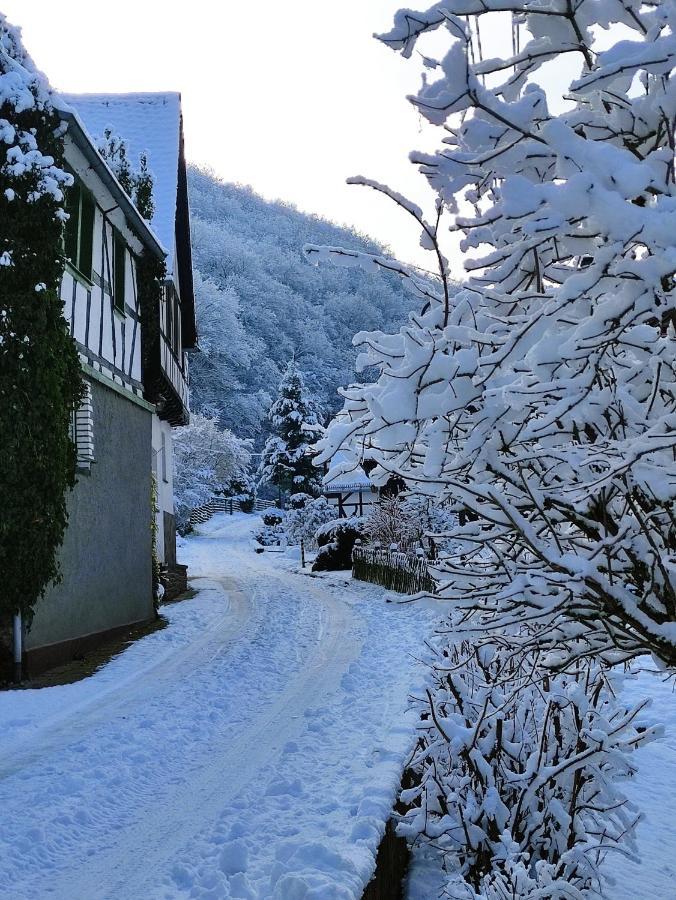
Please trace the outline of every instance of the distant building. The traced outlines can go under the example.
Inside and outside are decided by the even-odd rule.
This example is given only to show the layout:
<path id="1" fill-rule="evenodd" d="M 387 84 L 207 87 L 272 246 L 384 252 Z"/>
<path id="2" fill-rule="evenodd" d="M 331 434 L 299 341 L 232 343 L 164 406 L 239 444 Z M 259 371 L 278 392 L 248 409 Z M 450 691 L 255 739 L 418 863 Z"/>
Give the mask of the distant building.
<path id="1" fill-rule="evenodd" d="M 88 394 L 73 423 L 78 455 L 78 483 L 69 498 L 69 523 L 60 555 L 62 582 L 49 588 L 39 604 L 25 643 L 28 668 L 34 671 L 68 658 L 112 634 L 153 616 L 151 529 L 152 472 L 156 474 L 158 493 L 158 557 L 169 571 L 176 563 L 172 483 L 172 429 L 189 421 L 187 350 L 196 346 L 196 336 L 187 191 L 180 99 L 179 94 L 65 95 L 62 115 L 68 126 L 65 149 L 67 164 L 76 180 L 67 198 L 66 267 L 61 290 L 65 316 L 78 347 Z M 141 150 L 147 150 L 154 179 L 155 211 L 151 223 L 145 222 L 96 148 L 92 135 L 100 135 L 108 125 L 128 141 L 132 166 Z M 139 298 L 139 259 L 145 255 L 166 260 L 167 276 L 158 308 L 142 310 Z"/>
<path id="2" fill-rule="evenodd" d="M 323 493 L 327 500 L 336 507 L 336 514 L 338 518 L 358 517 L 368 515 L 373 504 L 377 502 L 379 495 L 378 489 L 359 465 L 356 469 L 349 469 L 341 474 L 324 480 Z M 331 459 L 331 467 L 335 470 L 336 466 L 344 468 L 345 456 L 339 452 Z"/>

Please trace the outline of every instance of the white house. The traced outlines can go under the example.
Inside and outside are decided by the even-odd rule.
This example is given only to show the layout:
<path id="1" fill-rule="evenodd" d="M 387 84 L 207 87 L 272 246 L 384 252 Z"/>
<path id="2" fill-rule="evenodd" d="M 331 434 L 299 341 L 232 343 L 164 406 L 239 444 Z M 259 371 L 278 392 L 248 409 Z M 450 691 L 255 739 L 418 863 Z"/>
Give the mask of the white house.
<path id="1" fill-rule="evenodd" d="M 346 465 L 346 455 L 338 451 L 331 460 L 331 468 L 334 472 L 337 468 L 340 473 L 324 479 L 323 492 L 329 502 L 336 507 L 336 514 L 338 518 L 360 517 L 368 514 L 373 504 L 377 502 L 379 494 L 377 486 L 373 485 L 365 471 L 359 466 L 351 468 Z"/>
<path id="2" fill-rule="evenodd" d="M 159 317 L 159 335 L 144 334 L 144 397 L 157 407 L 153 420 L 153 470 L 156 476 L 158 499 L 158 552 L 161 562 L 169 568 L 176 566 L 176 537 L 172 477 L 172 427 L 187 424 L 189 419 L 188 362 L 186 351 L 195 348 L 197 338 L 195 320 L 187 181 L 180 93 L 99 94 L 74 94 L 62 95 L 67 103 L 75 108 L 91 135 L 100 137 L 108 127 L 126 142 L 132 166 L 141 152 L 147 152 L 154 183 L 153 194 L 155 209 L 150 225 L 167 252 L 166 263 L 167 274 Z"/>
<path id="3" fill-rule="evenodd" d="M 158 554 L 168 568 L 176 564 L 171 475 L 171 428 L 189 421 L 186 350 L 196 343 L 186 176 L 179 94 L 96 96 L 62 96 L 61 114 L 66 125 L 65 160 L 76 181 L 65 203 L 70 216 L 65 235 L 66 268 L 61 288 L 65 316 L 78 349 L 87 386 L 87 396 L 73 423 L 78 453 L 78 482 L 68 499 L 69 523 L 59 555 L 62 581 L 50 587 L 36 608 L 35 617 L 24 641 L 29 672 L 39 670 L 68 658 L 153 615 L 151 521 L 152 472 L 156 473 L 159 492 Z M 151 223 L 145 222 L 98 151 L 94 139 L 109 124 L 129 140 L 132 150 L 148 150 L 155 181 L 156 212 Z M 151 308 L 140 304 L 141 259 L 166 259 L 167 277 L 159 303 Z"/>

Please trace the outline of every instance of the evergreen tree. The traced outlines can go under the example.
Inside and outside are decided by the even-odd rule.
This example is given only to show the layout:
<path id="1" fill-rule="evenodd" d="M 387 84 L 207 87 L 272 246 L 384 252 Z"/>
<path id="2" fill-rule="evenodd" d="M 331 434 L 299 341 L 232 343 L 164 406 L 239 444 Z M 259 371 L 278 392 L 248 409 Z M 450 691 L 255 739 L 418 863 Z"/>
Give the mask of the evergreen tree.
<path id="1" fill-rule="evenodd" d="M 120 184 L 130 198 L 132 195 L 135 181 L 128 155 L 126 140 L 114 133 L 112 127 L 107 127 L 104 131 L 103 138 L 98 141 L 98 149 L 101 155 L 105 159 L 116 176 Z"/>
<path id="2" fill-rule="evenodd" d="M 107 127 L 104 131 L 103 137 L 98 140 L 97 144 L 99 152 L 108 163 L 123 189 L 134 203 L 141 215 L 148 221 L 152 219 L 155 209 L 153 197 L 154 181 L 152 173 L 149 168 L 147 151 L 143 151 L 139 156 L 139 166 L 137 170 L 133 169 L 129 160 L 127 143 L 125 139 L 115 133 L 111 127 Z"/>
<path id="3" fill-rule="evenodd" d="M 139 171 L 135 174 L 134 185 L 134 201 L 137 208 L 145 220 L 150 221 L 154 215 L 155 207 L 153 198 L 154 178 L 148 166 L 148 154 L 144 150 L 139 157 Z"/>
<path id="4" fill-rule="evenodd" d="M 273 433 L 265 443 L 259 473 L 259 483 L 268 483 L 277 487 L 280 491 L 301 492 L 317 497 L 321 492 L 321 472 L 313 465 L 312 446 L 321 436 L 322 430 L 315 405 L 308 397 L 303 378 L 292 359 L 279 385 L 278 396 L 271 408 L 268 416 Z"/>
<path id="5" fill-rule="evenodd" d="M 0 260 L 0 495 L 3 504 L 0 519 L 0 568 L 3 584 L 0 600 L 0 614 L 22 613 L 29 621 L 35 604 L 58 572 L 56 556 L 67 523 L 66 494 L 75 477 L 75 450 L 70 435 L 71 414 L 82 395 L 81 371 L 76 348 L 67 328 L 59 292 L 64 263 L 61 249 L 64 212 L 64 190 L 73 180 L 64 168 L 63 133 L 47 81 L 38 73 L 21 45 L 19 34 L 0 13 Z"/>

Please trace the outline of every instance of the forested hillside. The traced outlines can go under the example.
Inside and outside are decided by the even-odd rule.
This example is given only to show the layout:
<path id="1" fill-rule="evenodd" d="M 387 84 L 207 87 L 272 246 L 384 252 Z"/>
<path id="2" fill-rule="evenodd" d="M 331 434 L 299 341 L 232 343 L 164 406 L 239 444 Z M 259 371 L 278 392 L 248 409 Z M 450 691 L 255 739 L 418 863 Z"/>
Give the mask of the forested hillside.
<path id="1" fill-rule="evenodd" d="M 331 244 L 379 253 L 381 249 L 372 241 L 280 202 L 267 202 L 249 188 L 221 182 L 210 173 L 194 168 L 189 172 L 195 280 L 200 351 L 191 357 L 192 404 L 195 409 L 217 415 L 223 424 L 242 437 L 252 437 L 259 444 L 265 428 L 264 419 L 288 361 L 293 353 L 313 395 L 325 412 L 333 412 L 340 406 L 337 387 L 355 380 L 352 336 L 361 329 L 396 329 L 405 319 L 413 301 L 395 276 L 365 274 L 358 270 L 329 266 L 313 267 L 301 255 L 304 243 Z"/>

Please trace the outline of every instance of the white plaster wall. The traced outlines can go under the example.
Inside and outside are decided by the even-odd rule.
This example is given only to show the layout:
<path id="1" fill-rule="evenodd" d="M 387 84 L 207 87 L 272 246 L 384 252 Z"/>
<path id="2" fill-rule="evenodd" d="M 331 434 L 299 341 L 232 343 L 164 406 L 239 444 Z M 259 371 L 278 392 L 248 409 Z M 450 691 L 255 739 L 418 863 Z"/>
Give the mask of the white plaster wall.
<path id="1" fill-rule="evenodd" d="M 163 513 L 167 512 L 173 515 L 174 511 L 173 492 L 173 454 L 172 427 L 166 422 L 161 420 L 157 415 L 153 413 L 152 422 L 152 447 L 153 471 L 156 477 L 157 486 L 158 526 L 158 555 L 161 560 L 165 560 L 163 525 Z M 164 440 L 164 454 L 163 451 L 163 438 Z"/>

